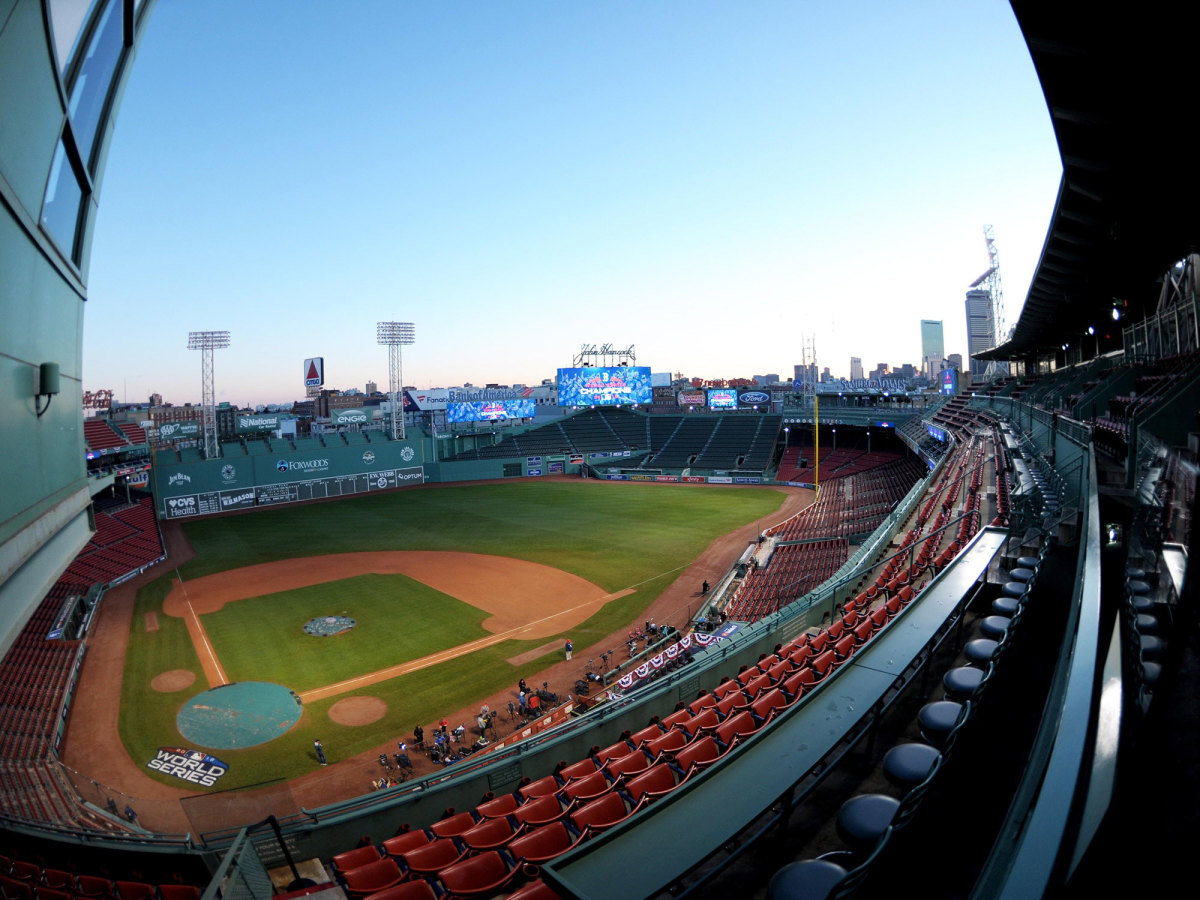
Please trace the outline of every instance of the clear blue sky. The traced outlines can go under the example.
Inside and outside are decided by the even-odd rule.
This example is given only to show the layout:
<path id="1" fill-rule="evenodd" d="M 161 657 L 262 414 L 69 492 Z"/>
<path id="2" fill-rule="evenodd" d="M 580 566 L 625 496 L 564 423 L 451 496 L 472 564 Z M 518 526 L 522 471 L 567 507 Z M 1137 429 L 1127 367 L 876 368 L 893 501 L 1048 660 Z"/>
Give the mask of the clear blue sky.
<path id="1" fill-rule="evenodd" d="M 387 355 L 374 339 L 380 319 L 415 322 L 417 343 L 404 352 L 404 380 L 419 387 L 540 381 L 567 364 L 582 343 L 634 344 L 641 366 L 709 378 L 792 373 L 805 334 L 815 339 L 818 363 L 845 377 L 853 354 L 866 365 L 920 363 L 920 318 L 944 319 L 946 353 L 965 352 L 964 290 L 989 266 L 981 226 L 995 225 L 1010 324 L 1015 321 L 1044 239 L 1061 171 L 1043 95 L 1010 8 L 998 0 L 967 2 L 367 2 L 162 0 L 154 12 L 120 109 L 101 193 L 85 314 L 84 387 L 136 401 L 156 390 L 173 403 L 200 400 L 200 354 L 185 350 L 189 330 L 229 329 L 232 347 L 216 353 L 217 398 L 241 404 L 289 401 L 302 395 L 302 359 L 324 355 L 328 387 L 387 386 Z"/>

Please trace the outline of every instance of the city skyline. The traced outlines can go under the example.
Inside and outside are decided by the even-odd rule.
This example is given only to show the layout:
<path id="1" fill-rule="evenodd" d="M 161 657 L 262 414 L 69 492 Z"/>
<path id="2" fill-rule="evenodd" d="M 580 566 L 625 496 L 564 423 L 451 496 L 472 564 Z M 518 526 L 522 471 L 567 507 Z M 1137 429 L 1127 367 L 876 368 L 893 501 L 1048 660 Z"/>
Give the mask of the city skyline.
<path id="1" fill-rule="evenodd" d="M 982 225 L 994 224 L 1013 323 L 1038 258 L 1062 173 L 1050 123 L 1027 51 L 1008 5 L 870 4 L 852 14 L 779 2 L 738 10 L 719 4 L 630 8 L 368 3 L 332 20 L 316 8 L 267 2 L 249 9 L 219 0 L 203 5 L 161 4 L 154 12 L 116 122 L 93 244 L 84 343 L 84 387 L 136 401 L 152 393 L 199 401 L 200 360 L 183 351 L 189 330 L 228 329 L 232 342 L 214 358 L 217 399 L 258 405 L 302 396 L 301 360 L 324 356 L 327 385 L 346 388 L 387 382 L 387 354 L 373 339 L 378 320 L 413 321 L 417 341 L 405 350 L 405 381 L 420 388 L 466 383 L 539 384 L 589 341 L 636 346 L 640 366 L 707 379 L 789 370 L 802 359 L 801 334 L 812 336 L 818 366 L 845 378 L 851 355 L 891 365 L 920 362 L 919 319 L 944 320 L 946 350 L 966 351 L 963 292 L 989 264 Z"/>

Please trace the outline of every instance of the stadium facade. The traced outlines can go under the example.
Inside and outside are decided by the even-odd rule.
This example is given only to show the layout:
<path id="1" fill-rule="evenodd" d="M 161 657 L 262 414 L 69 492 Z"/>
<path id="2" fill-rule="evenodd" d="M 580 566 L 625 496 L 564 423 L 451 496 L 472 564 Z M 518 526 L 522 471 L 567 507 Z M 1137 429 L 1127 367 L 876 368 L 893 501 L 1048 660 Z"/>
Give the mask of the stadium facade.
<path id="1" fill-rule="evenodd" d="M 7 459 L 21 462 L 4 466 L 0 491 L 0 650 L 6 650 L 30 613 L 89 539 L 92 529 L 89 513 L 92 488 L 85 477 L 82 408 L 82 336 L 89 256 L 106 157 L 124 85 L 155 1 L 81 3 L 12 1 L 0 5 L 0 268 L 5 274 L 0 283 L 0 379 L 10 388 L 0 392 L 0 439 Z"/>

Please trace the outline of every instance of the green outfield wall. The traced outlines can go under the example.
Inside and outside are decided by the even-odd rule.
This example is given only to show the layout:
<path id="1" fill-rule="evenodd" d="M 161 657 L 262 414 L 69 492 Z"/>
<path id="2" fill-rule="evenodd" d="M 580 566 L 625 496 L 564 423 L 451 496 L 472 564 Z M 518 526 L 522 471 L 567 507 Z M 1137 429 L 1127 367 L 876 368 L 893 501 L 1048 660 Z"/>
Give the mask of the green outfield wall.
<path id="1" fill-rule="evenodd" d="M 215 460 L 164 463 L 160 453 L 153 470 L 157 514 L 164 519 L 190 518 L 288 503 L 305 502 L 419 485 L 429 481 L 425 468 L 432 460 L 430 440 L 402 441 L 377 440 L 368 445 L 326 446 L 257 456 L 231 455 Z"/>

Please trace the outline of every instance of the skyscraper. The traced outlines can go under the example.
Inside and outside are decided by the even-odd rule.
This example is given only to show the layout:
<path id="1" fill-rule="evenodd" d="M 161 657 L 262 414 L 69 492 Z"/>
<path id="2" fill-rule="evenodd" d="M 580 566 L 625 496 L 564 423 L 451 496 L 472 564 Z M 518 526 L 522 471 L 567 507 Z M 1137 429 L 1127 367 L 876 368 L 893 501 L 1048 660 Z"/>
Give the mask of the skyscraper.
<path id="1" fill-rule="evenodd" d="M 922 371 L 929 375 L 936 375 L 941 366 L 941 361 L 945 356 L 942 320 L 928 320 L 922 319 L 920 324 L 921 330 L 922 360 Z"/>
<path id="2" fill-rule="evenodd" d="M 970 375 L 972 382 L 982 380 L 988 363 L 976 359 L 976 354 L 993 347 L 996 343 L 994 311 L 990 291 L 976 289 L 967 292 L 965 301 Z"/>
<path id="3" fill-rule="evenodd" d="M 850 380 L 861 380 L 863 377 L 862 359 L 858 357 L 851 357 L 850 364 Z"/>

